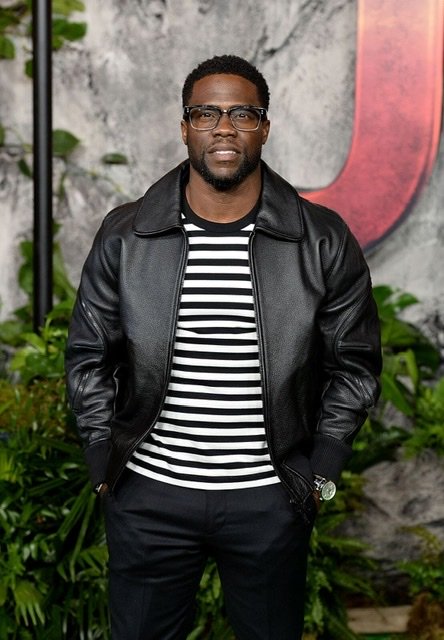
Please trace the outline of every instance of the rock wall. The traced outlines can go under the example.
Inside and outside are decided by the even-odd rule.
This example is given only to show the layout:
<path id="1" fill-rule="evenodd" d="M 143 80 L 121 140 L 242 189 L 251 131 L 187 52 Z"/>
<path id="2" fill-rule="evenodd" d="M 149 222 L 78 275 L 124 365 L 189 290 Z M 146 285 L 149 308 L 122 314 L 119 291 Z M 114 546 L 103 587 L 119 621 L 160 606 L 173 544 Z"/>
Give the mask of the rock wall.
<path id="1" fill-rule="evenodd" d="M 77 15 L 89 24 L 85 40 L 66 46 L 54 56 L 54 127 L 70 130 L 82 141 L 68 163 L 64 198 L 55 200 L 56 218 L 63 223 L 60 239 L 71 277 L 76 283 L 92 237 L 105 213 L 119 202 L 140 196 L 152 182 L 186 156 L 180 137 L 181 89 L 185 76 L 198 62 L 215 54 L 232 53 L 248 58 L 262 70 L 271 87 L 271 136 L 263 157 L 296 186 L 315 189 L 332 181 L 343 164 L 349 148 L 353 119 L 357 3 L 353 0 L 247 0 L 243 2 L 199 0 L 86 0 L 86 14 Z M 444 278 L 440 277 L 444 259 L 444 229 L 442 211 L 444 199 L 444 150 L 442 146 L 432 177 L 407 218 L 368 258 L 375 283 L 387 283 L 416 294 L 422 302 L 414 312 L 415 319 L 428 326 L 430 332 L 444 344 Z M 18 242 L 32 233 L 32 184 L 17 169 L 13 152 L 0 151 L 0 211 L 2 226 L 0 237 L 0 280 L 1 316 L 6 317 L 22 300 L 16 281 L 19 263 Z M 17 43 L 17 60 L 0 62 L 0 123 L 14 127 L 24 140 L 32 140 L 31 105 L 31 82 L 23 77 L 24 43 Z M 103 154 L 117 151 L 128 156 L 129 165 L 105 167 L 99 162 Z M 378 507 L 374 523 L 385 523 L 392 510 Z M 66 167 L 61 160 L 55 163 L 56 185 Z M 8 140 L 14 143 L 15 133 L 8 132 Z M 392 488 L 399 481 L 392 477 Z"/>
<path id="2" fill-rule="evenodd" d="M 186 74 L 200 61 L 215 54 L 230 52 L 250 59 L 262 70 L 270 85 L 272 97 L 270 115 L 273 129 L 263 157 L 296 186 L 307 189 L 326 185 L 336 177 L 347 155 L 353 123 L 357 1 L 345 0 L 294 0 L 227 2 L 212 0 L 112 0 L 87 0 L 86 13 L 77 15 L 89 25 L 85 40 L 67 45 L 54 55 L 54 127 L 72 131 L 83 142 L 72 156 L 65 184 L 67 197 L 56 203 L 56 217 L 64 223 L 60 239 L 72 278 L 77 283 L 81 266 L 93 234 L 105 213 L 118 202 L 142 194 L 150 183 L 182 159 L 186 152 L 180 140 L 180 90 Z M 390 237 L 386 238 L 369 259 L 375 283 L 389 283 L 417 294 L 424 304 L 415 313 L 421 319 L 442 314 L 443 280 L 434 276 L 444 257 L 444 227 L 440 210 L 444 201 L 443 156 L 442 149 L 432 179 L 409 216 Z M 9 153 L 0 154 L 0 211 L 4 231 L 0 240 L 0 281 L 1 317 L 5 317 L 21 300 L 15 281 L 19 259 L 16 246 L 21 237 L 32 234 L 32 184 L 19 173 Z M 0 123 L 13 126 L 25 140 L 31 140 L 31 82 L 23 76 L 24 43 L 18 43 L 18 59 L 1 63 L 0 94 Z M 99 162 L 103 154 L 116 150 L 129 158 L 128 166 L 105 167 Z M 54 170 L 57 176 L 64 168 L 59 161 Z M 106 176 L 92 178 L 91 173 Z"/>

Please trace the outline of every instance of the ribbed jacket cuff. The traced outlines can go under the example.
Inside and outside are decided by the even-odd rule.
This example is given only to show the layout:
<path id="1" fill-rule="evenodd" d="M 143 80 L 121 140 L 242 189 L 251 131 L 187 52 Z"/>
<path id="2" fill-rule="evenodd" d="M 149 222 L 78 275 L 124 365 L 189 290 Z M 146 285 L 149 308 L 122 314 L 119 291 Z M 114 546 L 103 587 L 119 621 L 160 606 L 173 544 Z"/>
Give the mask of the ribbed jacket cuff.
<path id="1" fill-rule="evenodd" d="M 315 434 L 313 447 L 310 459 L 312 469 L 314 474 L 319 475 L 335 482 L 339 480 L 342 470 L 352 454 L 352 447 L 339 439 L 329 436 L 319 434 Z"/>
<path id="2" fill-rule="evenodd" d="M 93 487 L 100 483 L 105 481 L 109 455 L 111 445 L 109 440 L 101 440 L 87 447 L 84 452 L 85 457 L 89 472 L 90 479 Z"/>

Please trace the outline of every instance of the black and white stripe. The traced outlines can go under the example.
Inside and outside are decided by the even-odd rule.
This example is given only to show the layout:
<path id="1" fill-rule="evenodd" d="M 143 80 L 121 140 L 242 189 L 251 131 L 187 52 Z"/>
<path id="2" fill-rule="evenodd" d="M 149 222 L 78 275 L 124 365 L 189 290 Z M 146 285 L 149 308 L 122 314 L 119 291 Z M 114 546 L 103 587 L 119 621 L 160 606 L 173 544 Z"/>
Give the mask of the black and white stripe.
<path id="1" fill-rule="evenodd" d="M 248 241 L 254 225 L 250 216 L 237 224 L 206 223 L 189 211 L 184 225 L 189 241 L 189 254 L 181 298 L 171 377 L 164 405 L 159 419 L 147 440 L 138 448 L 127 465 L 130 469 L 161 481 L 190 488 L 207 489 L 236 489 L 271 484 L 279 481 L 272 467 L 265 439 L 258 347 L 248 253 Z"/>

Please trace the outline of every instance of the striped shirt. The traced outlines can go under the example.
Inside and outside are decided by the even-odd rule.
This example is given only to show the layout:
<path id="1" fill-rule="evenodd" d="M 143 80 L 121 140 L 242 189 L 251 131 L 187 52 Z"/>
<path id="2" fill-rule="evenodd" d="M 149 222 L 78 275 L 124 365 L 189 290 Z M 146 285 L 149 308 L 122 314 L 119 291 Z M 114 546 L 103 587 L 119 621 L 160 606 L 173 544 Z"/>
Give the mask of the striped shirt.
<path id="1" fill-rule="evenodd" d="M 258 346 L 248 250 L 249 237 L 253 229 L 256 210 L 234 223 L 212 223 L 196 216 L 188 206 L 184 206 L 186 214 L 183 221 L 189 242 L 189 251 L 180 304 L 171 375 L 165 401 L 158 420 L 145 442 L 141 444 L 128 463 L 128 468 L 154 479 L 183 487 L 212 490 L 256 487 L 280 482 L 271 464 L 265 437 Z"/>

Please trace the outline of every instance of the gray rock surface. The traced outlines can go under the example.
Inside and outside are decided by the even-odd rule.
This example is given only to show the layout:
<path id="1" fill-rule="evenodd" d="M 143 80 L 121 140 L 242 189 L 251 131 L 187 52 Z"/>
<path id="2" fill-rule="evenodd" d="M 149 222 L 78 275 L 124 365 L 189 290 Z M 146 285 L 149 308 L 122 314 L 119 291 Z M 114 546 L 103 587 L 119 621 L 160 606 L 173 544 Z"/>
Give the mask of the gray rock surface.
<path id="1" fill-rule="evenodd" d="M 382 462 L 366 470 L 363 475 L 365 480 L 362 511 L 356 513 L 342 529 L 346 534 L 356 537 L 369 545 L 368 555 L 380 561 L 388 569 L 394 569 L 397 562 L 420 557 L 424 550 L 423 542 L 420 536 L 414 534 L 415 527 L 424 528 L 435 536 L 444 544 L 444 501 L 442 497 L 442 487 L 444 487 L 444 461 L 431 451 L 426 451 L 418 457 L 394 462 Z"/>
<path id="2" fill-rule="evenodd" d="M 295 0 L 220 2 L 213 0 L 88 0 L 85 12 L 74 17 L 89 24 L 85 40 L 69 44 L 54 55 L 54 127 L 71 131 L 83 141 L 70 160 L 64 200 L 55 202 L 56 218 L 64 223 L 60 238 L 71 276 L 76 283 L 92 237 L 105 213 L 120 201 L 138 197 L 156 179 L 183 158 L 185 150 L 180 140 L 180 93 L 184 77 L 195 64 L 211 55 L 230 52 L 244 56 L 256 63 L 268 79 L 272 95 L 270 114 L 272 122 L 271 136 L 265 150 L 265 159 L 296 186 L 308 189 L 327 185 L 338 174 L 347 155 L 353 125 L 355 48 L 357 0 Z M 376 250 L 369 259 L 375 283 L 387 283 L 415 293 L 424 303 L 412 312 L 418 321 L 443 314 L 444 280 L 435 276 L 444 256 L 442 204 L 444 198 L 443 144 L 433 177 L 408 218 Z M 4 317 L 22 301 L 15 279 L 20 260 L 17 248 L 20 239 L 32 233 L 32 184 L 18 172 L 10 153 L 0 155 L 0 213 L 3 231 L 0 237 L 0 298 L 2 302 L 0 317 Z M 1 63 L 0 92 L 0 123 L 14 127 L 24 140 L 31 140 L 31 83 L 22 73 L 26 42 L 17 42 L 17 60 Z M 100 160 L 103 154 L 117 150 L 129 158 L 128 166 L 103 167 Z M 8 141 L 15 142 L 15 134 L 8 131 Z"/>

